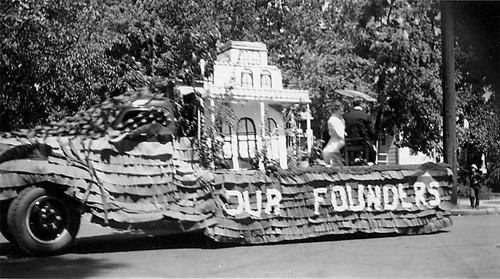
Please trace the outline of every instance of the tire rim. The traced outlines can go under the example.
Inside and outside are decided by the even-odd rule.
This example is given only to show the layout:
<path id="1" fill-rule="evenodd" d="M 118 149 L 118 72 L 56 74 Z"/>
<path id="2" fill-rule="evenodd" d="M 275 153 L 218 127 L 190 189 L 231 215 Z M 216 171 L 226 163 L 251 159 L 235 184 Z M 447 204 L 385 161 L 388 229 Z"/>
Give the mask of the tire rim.
<path id="1" fill-rule="evenodd" d="M 25 221 L 28 229 L 28 231 L 32 238 L 41 243 L 53 243 L 69 232 L 66 230 L 68 219 L 68 211 L 64 203 L 56 198 L 46 195 L 38 198 L 32 202 L 28 208 Z"/>

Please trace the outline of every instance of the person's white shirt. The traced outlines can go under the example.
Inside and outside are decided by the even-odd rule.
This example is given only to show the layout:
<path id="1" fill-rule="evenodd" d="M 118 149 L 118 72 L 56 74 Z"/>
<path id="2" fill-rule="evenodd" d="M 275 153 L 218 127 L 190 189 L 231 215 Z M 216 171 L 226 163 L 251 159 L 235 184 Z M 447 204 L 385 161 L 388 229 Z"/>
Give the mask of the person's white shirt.
<path id="1" fill-rule="evenodd" d="M 328 129 L 330 137 L 332 137 L 336 141 L 342 141 L 342 143 L 345 139 L 345 120 L 334 115 L 329 118 L 328 123 Z"/>
<path id="2" fill-rule="evenodd" d="M 341 148 L 345 145 L 345 121 L 343 117 L 343 109 L 340 105 L 333 111 L 333 115 L 328 119 L 327 124 L 329 134 L 330 138 L 324 149 L 322 153 L 323 157 L 323 161 L 329 166 L 334 165 L 343 165 L 343 160 L 342 156 L 340 152 Z"/>

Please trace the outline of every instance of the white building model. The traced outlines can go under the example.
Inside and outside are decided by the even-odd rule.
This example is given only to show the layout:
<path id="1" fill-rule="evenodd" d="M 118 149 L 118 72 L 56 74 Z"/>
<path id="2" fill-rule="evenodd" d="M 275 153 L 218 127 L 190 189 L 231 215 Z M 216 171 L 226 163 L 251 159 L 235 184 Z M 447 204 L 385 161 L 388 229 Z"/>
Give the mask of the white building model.
<path id="1" fill-rule="evenodd" d="M 219 103 L 230 95 L 230 105 L 237 120 L 235 127 L 226 126 L 222 129 L 224 140 L 223 150 L 224 156 L 232 169 L 241 169 L 250 168 L 250 160 L 256 157 L 258 151 L 266 150 L 267 157 L 278 161 L 282 168 L 287 168 L 287 146 L 285 128 L 285 117 L 283 113 L 287 108 L 297 104 L 307 104 L 307 115 L 310 115 L 308 105 L 311 101 L 307 90 L 292 90 L 283 88 L 281 71 L 275 66 L 268 64 L 267 48 L 265 44 L 256 42 L 230 41 L 221 46 L 214 67 L 213 78 L 205 82 L 203 90 L 196 88 L 202 95 L 205 101 L 205 107 L 217 108 Z M 305 136 L 307 140 L 307 146 L 310 150 L 312 143 L 312 131 L 310 127 L 310 118 L 307 118 Z M 213 115 L 205 115 L 207 122 L 213 122 Z"/>

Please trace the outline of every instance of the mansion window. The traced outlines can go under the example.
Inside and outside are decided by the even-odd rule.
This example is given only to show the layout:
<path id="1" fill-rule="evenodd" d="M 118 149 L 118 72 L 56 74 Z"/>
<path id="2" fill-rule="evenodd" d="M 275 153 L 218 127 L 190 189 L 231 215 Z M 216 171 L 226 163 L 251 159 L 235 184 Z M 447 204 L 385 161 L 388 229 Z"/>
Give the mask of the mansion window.
<path id="1" fill-rule="evenodd" d="M 244 70 L 241 75 L 241 86 L 244 87 L 253 87 L 253 75 L 252 71 L 248 70 Z"/>
<path id="2" fill-rule="evenodd" d="M 268 124 L 267 122 L 268 128 L 268 135 L 270 140 L 268 150 L 268 156 L 273 159 L 278 159 L 279 157 L 279 143 L 278 132 L 278 128 L 277 124 L 275 120 L 271 118 L 268 118 Z"/>
<path id="3" fill-rule="evenodd" d="M 271 75 L 268 71 L 264 71 L 261 75 L 261 88 L 268 88 L 268 89 L 272 88 L 272 84 Z"/>
<path id="4" fill-rule="evenodd" d="M 256 157 L 257 145 L 257 136 L 256 132 L 255 125 L 252 119 L 248 118 L 241 118 L 238 123 L 237 128 L 237 138 L 238 142 L 237 144 L 238 152 L 238 156 L 240 160 L 240 167 L 245 168 L 250 168 L 251 166 L 250 161 Z"/>
<path id="5" fill-rule="evenodd" d="M 226 123 L 222 125 L 223 144 L 222 148 L 223 154 L 223 158 L 226 159 L 230 159 L 233 157 L 232 146 L 232 130 L 230 125 Z"/>
<path id="6" fill-rule="evenodd" d="M 286 147 L 289 148 L 293 148 L 293 138 L 292 125 L 290 121 L 287 121 L 285 125 L 286 137 Z"/>
<path id="7" fill-rule="evenodd" d="M 247 64 L 254 65 L 258 65 L 261 63 L 260 60 L 260 54 L 258 51 L 248 50 L 243 50 L 240 52 L 239 63 L 240 63 L 244 65 L 249 65 Z"/>
<path id="8" fill-rule="evenodd" d="M 271 137 L 276 135 L 277 137 L 278 133 L 278 127 L 276 121 L 272 118 L 268 118 L 268 126 L 269 136 L 271 136 Z"/>

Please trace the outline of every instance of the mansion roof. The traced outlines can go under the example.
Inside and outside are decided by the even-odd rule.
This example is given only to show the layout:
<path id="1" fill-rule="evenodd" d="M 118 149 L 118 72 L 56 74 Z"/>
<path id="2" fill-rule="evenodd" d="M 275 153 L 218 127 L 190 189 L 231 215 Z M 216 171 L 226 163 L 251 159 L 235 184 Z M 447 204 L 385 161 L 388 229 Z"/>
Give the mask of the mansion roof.
<path id="1" fill-rule="evenodd" d="M 268 53 L 266 45 L 259 42 L 229 41 L 219 47 L 219 51 L 215 62 L 212 76 L 205 81 L 203 87 L 196 87 L 196 88 L 185 86 L 179 88 L 182 94 L 187 94 L 195 91 L 200 92 L 202 96 L 216 99 L 229 94 L 236 100 L 257 101 L 262 101 L 270 103 L 288 105 L 286 104 L 311 103 L 308 90 L 287 89 L 283 88 L 281 71 L 277 66 L 268 64 Z"/>
<path id="2" fill-rule="evenodd" d="M 307 90 L 285 89 L 276 89 L 254 88 L 236 87 L 232 87 L 230 91 L 234 99 L 244 100 L 263 101 L 267 101 L 279 103 L 310 103 L 311 101 Z M 226 94 L 228 88 L 221 86 L 210 86 L 207 91 L 208 96 L 216 98 L 222 94 Z"/>
<path id="3" fill-rule="evenodd" d="M 201 93 L 202 96 L 217 99 L 227 94 L 231 94 L 235 100 L 262 101 L 280 104 L 310 103 L 309 92 L 306 90 L 284 89 L 272 89 L 256 88 L 234 87 L 230 87 L 209 85 L 207 88 L 200 87 L 182 86 L 178 86 L 178 88 L 183 95 L 191 93 L 195 91 Z"/>

